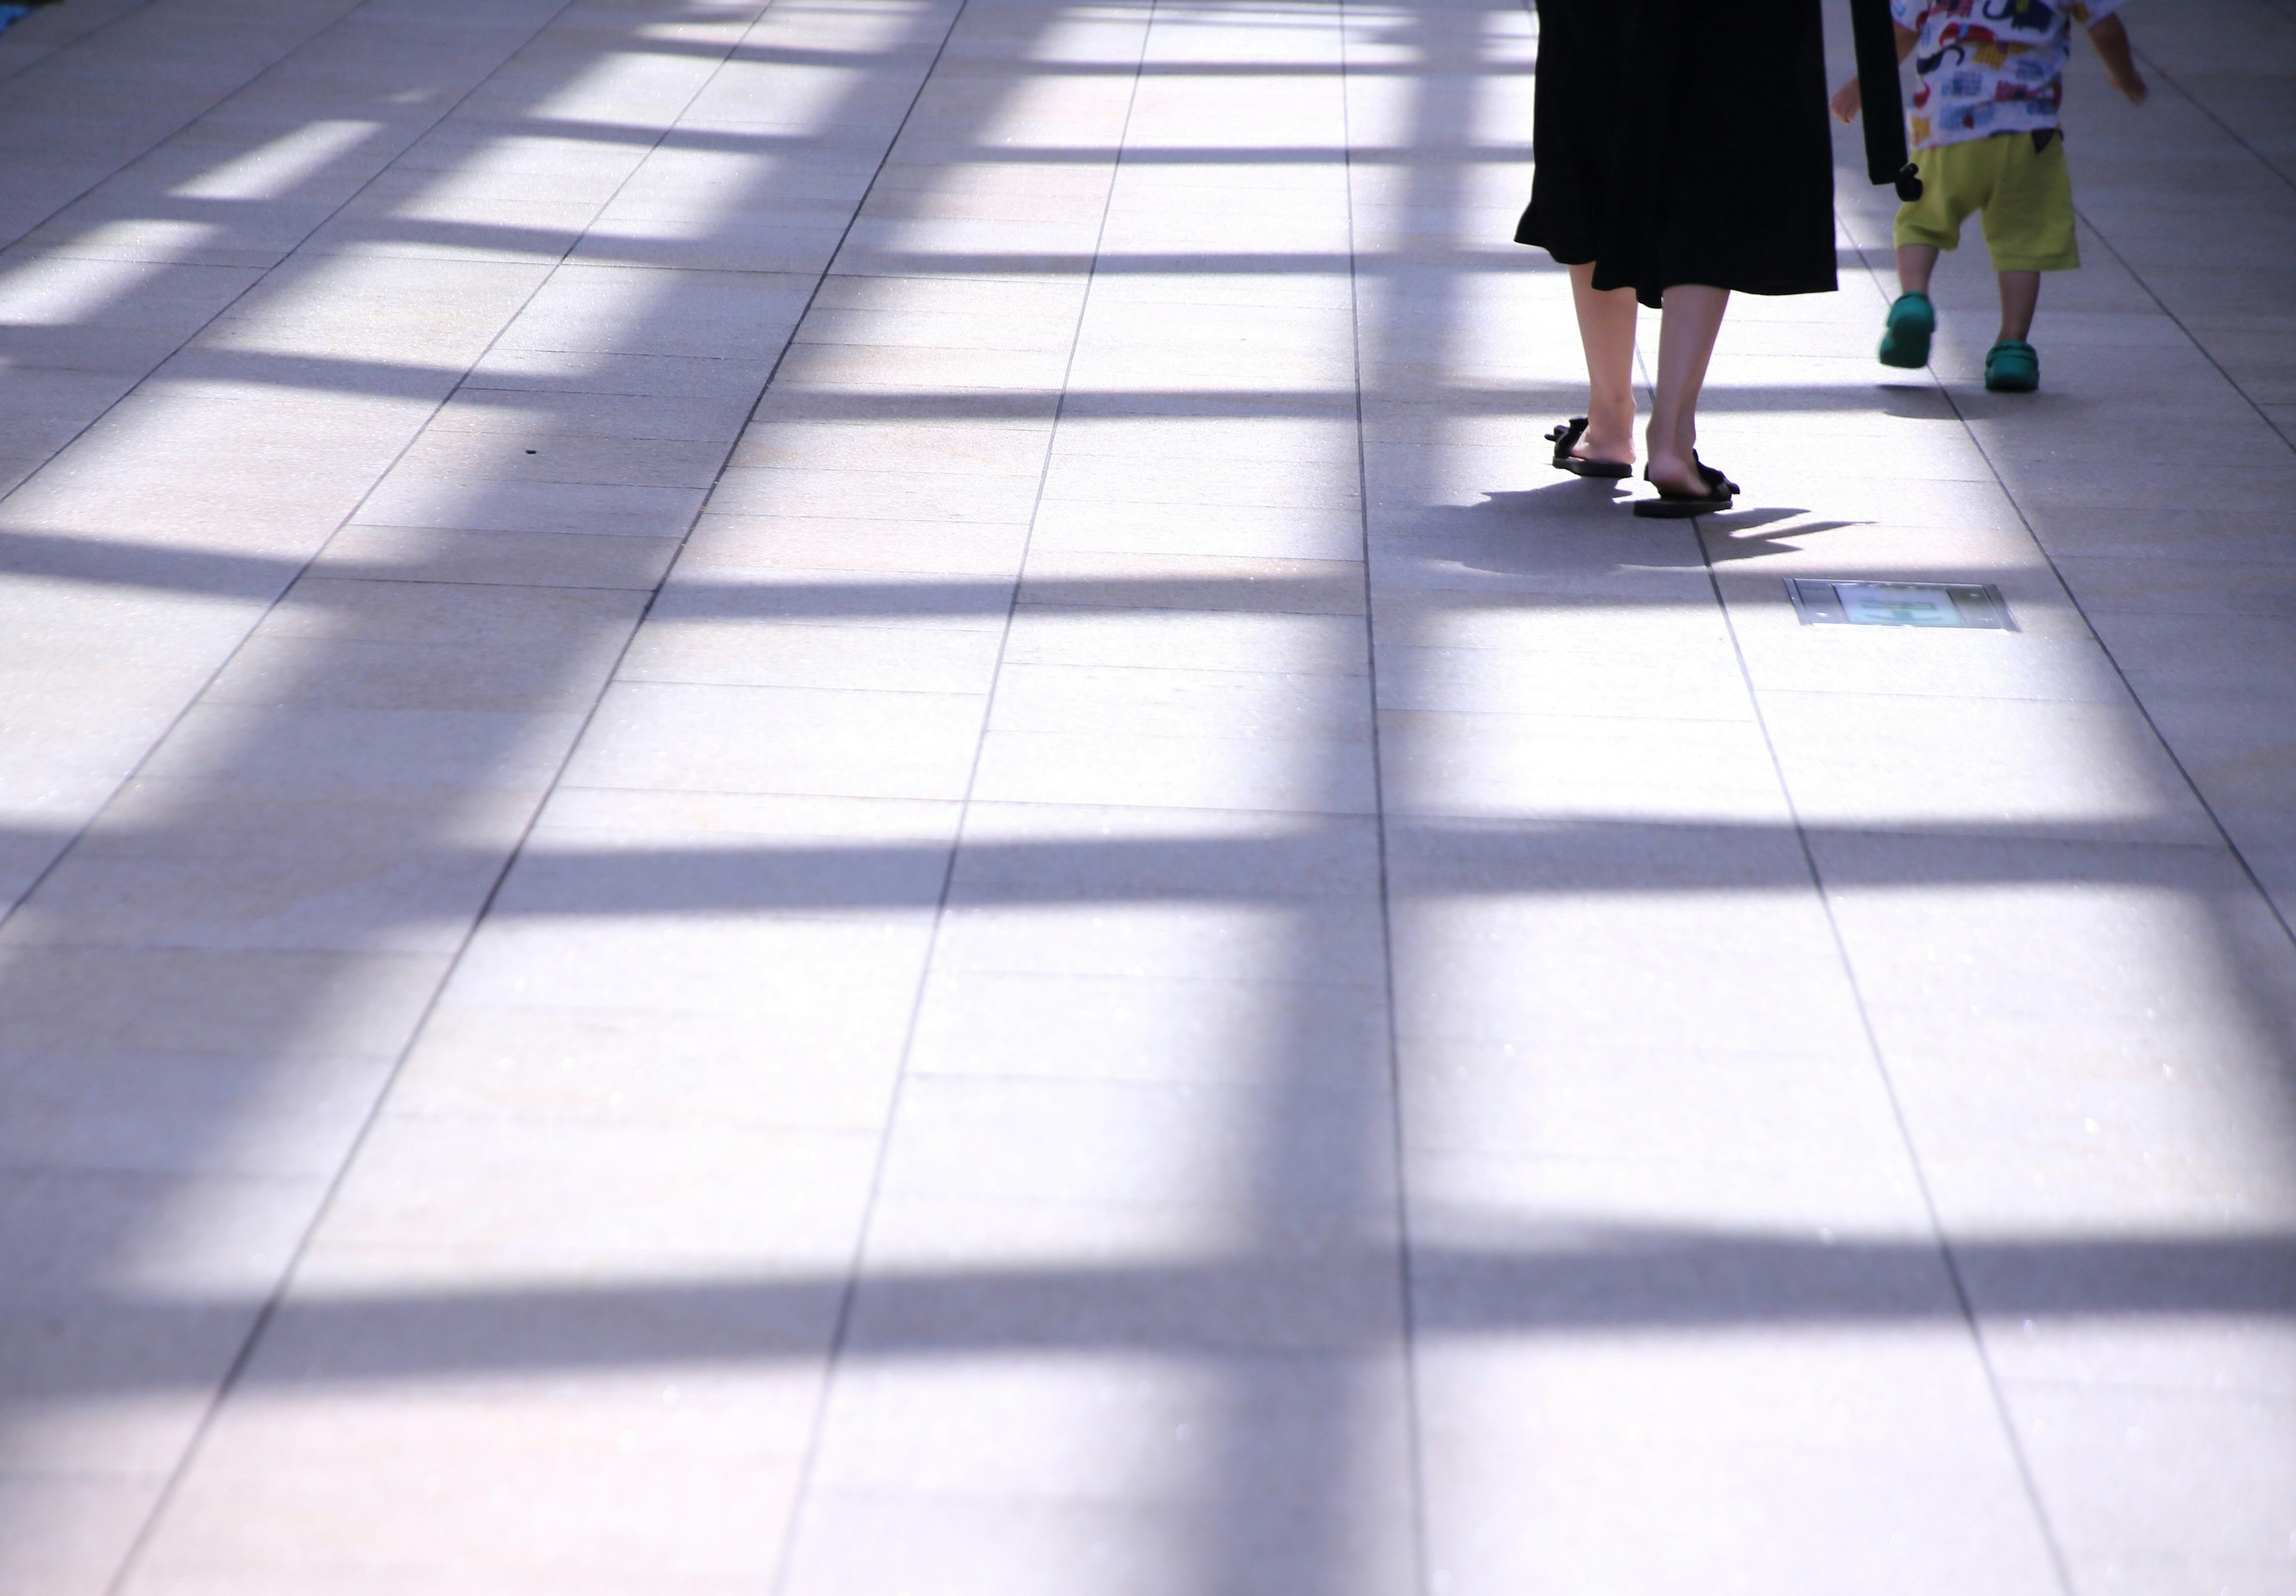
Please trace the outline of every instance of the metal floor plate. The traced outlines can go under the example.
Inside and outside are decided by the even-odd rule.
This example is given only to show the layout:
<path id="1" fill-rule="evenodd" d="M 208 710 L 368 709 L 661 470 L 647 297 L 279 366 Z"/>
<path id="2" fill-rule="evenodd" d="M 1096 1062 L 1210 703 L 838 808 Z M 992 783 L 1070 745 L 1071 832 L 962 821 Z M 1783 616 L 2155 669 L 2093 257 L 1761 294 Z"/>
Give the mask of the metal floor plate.
<path id="1" fill-rule="evenodd" d="M 1792 578 L 1785 583 L 1800 619 L 1805 625 L 1860 625 L 2015 630 L 2005 601 L 1992 585 L 1953 584 Z"/>

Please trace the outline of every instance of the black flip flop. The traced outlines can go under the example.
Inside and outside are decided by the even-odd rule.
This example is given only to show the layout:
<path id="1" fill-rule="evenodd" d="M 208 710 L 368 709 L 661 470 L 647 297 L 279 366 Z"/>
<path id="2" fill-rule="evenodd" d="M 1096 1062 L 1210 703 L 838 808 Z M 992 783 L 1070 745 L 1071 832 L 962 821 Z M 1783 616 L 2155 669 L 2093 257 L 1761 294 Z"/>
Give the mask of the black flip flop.
<path id="1" fill-rule="evenodd" d="M 1672 495 L 1660 487 L 1657 497 L 1635 500 L 1632 512 L 1638 517 L 1663 519 L 1683 519 L 1730 510 L 1737 487 L 1719 471 L 1698 462 L 1698 469 L 1712 491 L 1703 495 Z M 1643 478 L 1650 480 L 1646 467 Z"/>
<path id="2" fill-rule="evenodd" d="M 1572 450 L 1588 426 L 1588 418 L 1581 415 L 1556 427 L 1546 435 L 1547 440 L 1555 445 L 1552 462 L 1554 467 L 1587 478 L 1614 479 L 1630 477 L 1631 466 L 1626 463 L 1583 459 L 1573 455 Z"/>

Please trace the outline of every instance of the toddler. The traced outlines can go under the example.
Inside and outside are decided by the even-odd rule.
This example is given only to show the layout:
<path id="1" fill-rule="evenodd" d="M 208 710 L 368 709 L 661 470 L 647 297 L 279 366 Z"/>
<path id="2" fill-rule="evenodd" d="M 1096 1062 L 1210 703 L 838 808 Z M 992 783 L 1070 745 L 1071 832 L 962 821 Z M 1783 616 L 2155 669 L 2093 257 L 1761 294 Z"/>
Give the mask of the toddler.
<path id="1" fill-rule="evenodd" d="M 2030 392 L 2039 387 L 2038 354 L 2027 340 L 2038 299 L 2040 273 L 2079 266 L 2071 193 L 2058 119 L 2071 24 L 2084 24 L 2113 85 L 2133 103 L 2142 103 L 2150 91 L 2135 67 L 2118 0 L 1891 0 L 1899 61 L 1913 54 L 1919 82 L 1910 110 L 1911 139 L 1924 190 L 1922 199 L 1901 206 L 1895 222 L 1895 244 L 1901 293 L 1890 310 L 1878 357 L 1888 365 L 1916 369 L 1927 364 L 1936 316 L 1927 291 L 1939 250 L 1956 248 L 1963 221 L 1979 211 L 2003 303 L 1999 337 L 1985 360 L 1985 385 L 1991 391 Z M 1832 109 L 1845 124 L 1860 112 L 1858 85 L 1854 78 L 1834 94 Z"/>

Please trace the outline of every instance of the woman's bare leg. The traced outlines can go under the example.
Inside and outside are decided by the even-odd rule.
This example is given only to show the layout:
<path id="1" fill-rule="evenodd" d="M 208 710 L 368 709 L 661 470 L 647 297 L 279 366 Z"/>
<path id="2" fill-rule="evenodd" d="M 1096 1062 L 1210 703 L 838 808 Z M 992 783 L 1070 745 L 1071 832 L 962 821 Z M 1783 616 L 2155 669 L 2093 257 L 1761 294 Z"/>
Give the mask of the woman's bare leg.
<path id="1" fill-rule="evenodd" d="M 1631 464 L 1635 457 L 1633 433 L 1636 410 L 1633 382 L 1637 307 L 1631 288 L 1597 291 L 1593 286 L 1594 266 L 1590 263 L 1569 266 L 1578 327 L 1589 376 L 1588 428 L 1573 452 L 1581 458 Z"/>
<path id="2" fill-rule="evenodd" d="M 1646 433 L 1649 478 L 1662 489 L 1681 495 L 1704 495 L 1710 491 L 1695 463 L 1695 412 L 1710 357 L 1729 299 L 1729 290 L 1698 284 L 1677 284 L 1664 289 L 1659 363 L 1652 413 Z"/>

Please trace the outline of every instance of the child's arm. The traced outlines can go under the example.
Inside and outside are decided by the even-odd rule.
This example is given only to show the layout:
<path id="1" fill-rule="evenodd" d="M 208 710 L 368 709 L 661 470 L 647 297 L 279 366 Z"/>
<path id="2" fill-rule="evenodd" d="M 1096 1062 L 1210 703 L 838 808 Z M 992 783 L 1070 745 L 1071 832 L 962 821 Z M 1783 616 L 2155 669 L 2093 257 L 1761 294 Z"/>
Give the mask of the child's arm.
<path id="1" fill-rule="evenodd" d="M 1844 124 L 1850 123 L 1860 112 L 1862 99 L 1858 79 L 1853 76 L 1833 95 L 1830 103 L 1833 114 Z M 1897 45 L 1897 58 L 1901 63 L 1911 53 L 1918 41 L 1918 33 L 1893 21 L 1893 27 Z"/>
<path id="2" fill-rule="evenodd" d="M 2087 33 L 2112 85 L 2133 104 L 2141 104 L 2149 95 L 2149 86 L 2135 65 L 2128 34 L 2119 14 L 2106 16 L 2090 26 Z"/>

